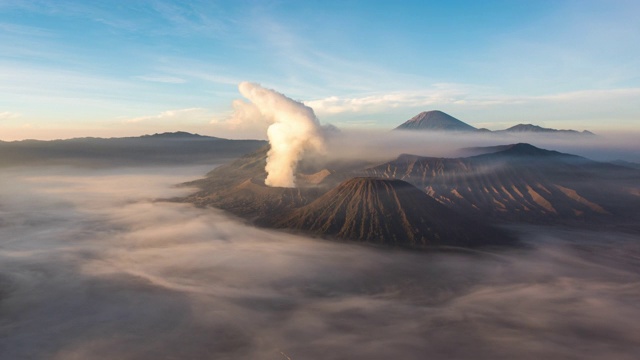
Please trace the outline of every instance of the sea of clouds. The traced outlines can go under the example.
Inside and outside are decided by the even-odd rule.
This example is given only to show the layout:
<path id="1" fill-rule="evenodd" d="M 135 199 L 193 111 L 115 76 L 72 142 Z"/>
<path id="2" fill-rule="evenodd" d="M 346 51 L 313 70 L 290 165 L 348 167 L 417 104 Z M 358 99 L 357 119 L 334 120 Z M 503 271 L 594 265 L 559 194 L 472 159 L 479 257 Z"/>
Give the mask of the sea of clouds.
<path id="1" fill-rule="evenodd" d="M 411 252 L 334 242 L 256 228 L 215 209 L 200 209 L 187 204 L 157 201 L 193 191 L 172 185 L 199 177 L 210 169 L 202 167 L 91 169 L 43 167 L 4 169 L 0 176 L 0 359 L 20 359 L 439 359 L 636 359 L 640 351 L 640 244 L 637 235 L 536 227 L 515 228 L 525 246 L 482 252 Z"/>

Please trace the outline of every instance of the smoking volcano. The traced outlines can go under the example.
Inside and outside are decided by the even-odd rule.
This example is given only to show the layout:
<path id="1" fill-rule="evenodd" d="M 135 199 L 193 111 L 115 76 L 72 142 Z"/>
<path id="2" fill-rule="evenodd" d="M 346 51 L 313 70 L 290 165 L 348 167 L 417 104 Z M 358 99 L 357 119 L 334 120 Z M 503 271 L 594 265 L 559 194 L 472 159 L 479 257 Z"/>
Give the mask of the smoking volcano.
<path id="1" fill-rule="evenodd" d="M 508 236 L 494 228 L 476 223 L 450 210 L 422 191 L 403 180 L 359 177 L 345 181 L 312 203 L 294 211 L 284 219 L 276 222 L 273 226 L 301 230 L 311 233 L 363 242 L 369 242 L 383 245 L 416 247 L 433 246 L 461 246 L 470 247 L 507 242 Z"/>
<path id="2" fill-rule="evenodd" d="M 320 124 L 312 109 L 273 90 L 265 88 L 257 84 L 246 82 L 239 84 L 239 91 L 251 103 L 241 102 L 236 104 L 236 117 L 242 117 L 248 114 L 259 114 L 265 122 L 269 124 L 267 134 L 270 146 L 265 169 L 267 173 L 265 185 L 275 187 L 296 187 L 295 174 L 298 164 L 305 152 L 324 152 L 324 144 Z"/>

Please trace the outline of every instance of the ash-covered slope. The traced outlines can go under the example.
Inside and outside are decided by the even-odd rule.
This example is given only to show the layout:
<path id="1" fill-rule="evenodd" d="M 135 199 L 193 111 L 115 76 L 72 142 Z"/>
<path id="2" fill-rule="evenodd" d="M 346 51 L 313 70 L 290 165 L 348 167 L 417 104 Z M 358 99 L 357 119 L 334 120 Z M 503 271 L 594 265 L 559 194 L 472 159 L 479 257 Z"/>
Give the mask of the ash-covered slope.
<path id="1" fill-rule="evenodd" d="M 319 169 L 307 168 L 304 174 L 298 174 L 298 188 L 277 188 L 264 186 L 267 147 L 211 171 L 205 178 L 187 184 L 201 189 L 183 200 L 202 206 L 214 206 L 250 220 L 259 225 L 296 229 L 327 236 L 405 246 L 424 246 L 451 239 L 451 244 L 479 244 L 495 238 L 484 234 L 491 234 L 493 230 L 466 223 L 465 217 L 487 224 L 508 223 L 558 224 L 583 226 L 614 227 L 635 232 L 640 231 L 640 171 L 632 168 L 597 162 L 577 156 L 539 148 L 523 143 L 489 148 L 493 153 L 464 158 L 439 158 L 402 155 L 392 161 L 376 166 L 366 166 L 361 162 Z M 402 180 L 414 185 L 409 190 L 395 182 L 377 182 L 371 179 L 337 184 L 355 177 L 371 177 L 390 180 Z M 475 238 L 456 232 L 459 225 L 476 231 L 479 236 Z"/>
<path id="2" fill-rule="evenodd" d="M 422 112 L 404 123 L 395 128 L 395 130 L 420 130 L 443 131 L 474 131 L 478 129 L 461 121 L 441 111 L 434 110 L 432 111 Z"/>
<path id="3" fill-rule="evenodd" d="M 634 211 L 640 204 L 637 185 L 640 181 L 640 172 L 619 166 L 592 161 L 581 157 L 543 149 L 527 144 L 516 144 L 500 147 L 498 152 L 466 158 L 437 158 L 402 155 L 395 160 L 366 170 L 365 175 L 387 178 L 402 179 L 418 187 L 448 207 L 465 214 L 492 220 L 538 223 L 554 223 L 578 220 L 582 222 L 593 220 L 605 221 L 626 219 L 632 220 Z"/>
<path id="4" fill-rule="evenodd" d="M 205 178 L 182 184 L 186 186 L 199 187 L 199 191 L 187 197 L 185 201 L 193 203 L 199 206 L 213 206 L 230 212 L 236 215 L 259 222 L 269 222 L 272 217 L 305 205 L 311 202 L 330 189 L 336 182 L 326 179 L 332 176 L 332 171 L 325 169 L 306 174 L 299 174 L 297 179 L 299 186 L 295 188 L 269 187 L 264 184 L 266 176 L 265 167 L 269 145 L 229 163 L 216 168 L 208 173 Z"/>
<path id="5" fill-rule="evenodd" d="M 426 194 L 405 181 L 373 178 L 354 178 L 344 182 L 312 203 L 290 213 L 286 217 L 271 224 L 275 227 L 300 230 L 320 235 L 341 238 L 355 241 L 396 246 L 414 247 L 437 246 L 477 246 L 493 244 L 503 244 L 510 241 L 509 236 L 497 229 L 479 224 L 460 215 L 442 205 Z"/>

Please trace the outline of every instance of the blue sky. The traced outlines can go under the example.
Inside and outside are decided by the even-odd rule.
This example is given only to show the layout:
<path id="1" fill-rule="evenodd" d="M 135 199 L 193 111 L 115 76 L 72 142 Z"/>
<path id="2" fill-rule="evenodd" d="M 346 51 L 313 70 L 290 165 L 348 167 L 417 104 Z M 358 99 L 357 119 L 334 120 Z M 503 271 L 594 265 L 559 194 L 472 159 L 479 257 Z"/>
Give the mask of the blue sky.
<path id="1" fill-rule="evenodd" d="M 0 139 L 57 138 L 80 136 L 118 136 L 181 130 L 228 137 L 257 137 L 251 128 L 228 125 L 233 100 L 241 97 L 236 86 L 242 81 L 254 81 L 313 107 L 321 121 L 344 127 L 392 128 L 422 110 L 441 109 L 475 126 L 499 129 L 519 123 L 533 123 L 547 127 L 623 131 L 640 130 L 640 2 L 632 0 L 578 1 L 511 0 L 507 1 L 158 1 L 0 0 Z"/>

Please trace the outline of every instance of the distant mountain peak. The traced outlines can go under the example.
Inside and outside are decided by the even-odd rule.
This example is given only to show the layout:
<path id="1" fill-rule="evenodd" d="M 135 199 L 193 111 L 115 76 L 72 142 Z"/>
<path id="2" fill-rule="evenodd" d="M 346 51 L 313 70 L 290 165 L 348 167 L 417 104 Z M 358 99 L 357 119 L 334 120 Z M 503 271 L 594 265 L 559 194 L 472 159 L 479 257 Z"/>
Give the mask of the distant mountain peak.
<path id="1" fill-rule="evenodd" d="M 545 155 L 556 154 L 559 152 L 539 148 L 535 146 L 528 143 L 515 143 L 517 144 L 508 145 L 506 149 L 501 152 L 506 153 L 524 155 Z"/>
<path id="2" fill-rule="evenodd" d="M 552 150 L 546 150 L 527 143 L 517 143 L 513 144 L 495 147 L 490 147 L 496 149 L 498 151 L 479 156 L 489 156 L 496 157 L 494 156 L 517 157 L 551 157 L 555 156 L 570 157 L 577 157 L 574 155 L 567 154 Z"/>
<path id="3" fill-rule="evenodd" d="M 501 131 L 505 132 L 524 133 L 554 133 L 563 134 L 586 135 L 596 135 L 589 131 L 585 130 L 581 132 L 574 130 L 561 130 L 550 128 L 545 128 L 537 125 L 529 124 L 519 124 Z"/>
<path id="4" fill-rule="evenodd" d="M 182 131 L 178 131 L 174 132 L 171 132 L 157 133 L 150 135 L 146 135 L 140 136 L 143 138 L 164 138 L 168 139 L 187 138 L 212 138 L 212 137 L 200 135 Z"/>
<path id="5" fill-rule="evenodd" d="M 504 131 L 521 131 L 525 132 L 529 131 L 542 132 L 554 131 L 551 129 L 549 129 L 541 127 L 537 125 L 529 124 L 517 124 L 517 125 L 510 127 Z"/>
<path id="6" fill-rule="evenodd" d="M 475 131 L 476 128 L 463 122 L 460 120 L 439 110 L 434 110 L 430 111 L 424 111 L 397 127 L 396 130 L 424 130 L 447 131 Z"/>

